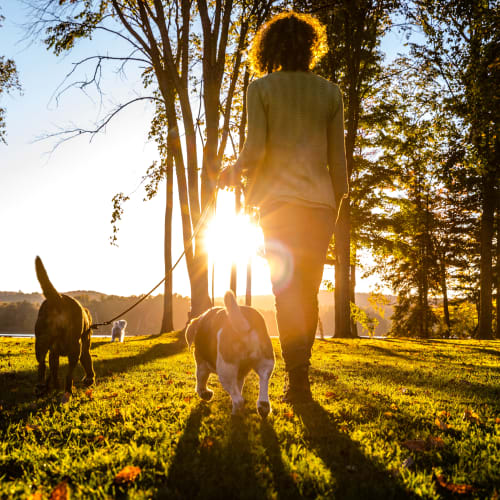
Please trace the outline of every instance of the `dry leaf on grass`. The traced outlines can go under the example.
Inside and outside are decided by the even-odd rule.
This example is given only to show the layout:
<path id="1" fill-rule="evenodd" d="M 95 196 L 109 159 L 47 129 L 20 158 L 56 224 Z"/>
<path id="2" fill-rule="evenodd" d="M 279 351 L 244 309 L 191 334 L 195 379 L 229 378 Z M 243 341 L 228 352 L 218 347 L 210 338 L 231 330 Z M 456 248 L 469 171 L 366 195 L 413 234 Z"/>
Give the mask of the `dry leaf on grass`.
<path id="1" fill-rule="evenodd" d="M 124 467 L 120 472 L 118 472 L 114 479 L 115 484 L 129 484 L 134 482 L 137 477 L 141 472 L 141 469 L 138 467 L 129 465 Z"/>
<path id="2" fill-rule="evenodd" d="M 40 429 L 41 428 L 37 425 L 26 424 L 25 429 L 30 432 L 33 431 L 39 431 Z"/>
<path id="3" fill-rule="evenodd" d="M 293 419 L 294 415 L 294 413 L 292 409 L 286 410 L 283 414 L 284 417 L 290 420 Z"/>
<path id="4" fill-rule="evenodd" d="M 394 403 L 393 402 L 390 406 L 391 410 L 396 411 L 400 410 L 399 409 L 398 406 Z"/>
<path id="5" fill-rule="evenodd" d="M 336 393 L 330 391 L 326 391 L 328 392 L 325 392 L 325 397 L 331 399 L 339 399 L 339 398 Z"/>
<path id="6" fill-rule="evenodd" d="M 69 500 L 70 496 L 70 490 L 66 480 L 58 484 L 51 493 L 49 497 L 49 500 Z"/>
<path id="7" fill-rule="evenodd" d="M 496 417 L 495 422 L 496 424 L 500 424 L 500 417 Z"/>
<path id="8" fill-rule="evenodd" d="M 420 439 L 411 440 L 407 440 L 400 444 L 405 447 L 413 451 L 427 451 L 433 449 L 439 449 L 444 448 L 445 444 L 443 440 L 439 437 L 429 436 L 426 440 Z"/>
<path id="9" fill-rule="evenodd" d="M 383 413 L 384 416 L 389 418 L 393 416 L 393 413 L 389 411 L 387 411 Z"/>
<path id="10" fill-rule="evenodd" d="M 200 444 L 200 447 L 204 449 L 211 449 L 214 444 L 214 440 L 210 437 L 205 437 Z"/>
<path id="11" fill-rule="evenodd" d="M 447 482 L 445 477 L 442 475 L 436 475 L 436 479 L 439 485 L 443 488 L 455 494 L 469 494 L 475 491 L 475 489 L 473 486 L 465 484 L 456 484 Z"/>
<path id="12" fill-rule="evenodd" d="M 40 491 L 38 491 L 34 493 L 29 495 L 27 498 L 27 500 L 42 500 L 42 492 Z"/>
<path id="13" fill-rule="evenodd" d="M 85 392 L 85 394 L 88 398 L 89 400 L 93 400 L 93 390 L 91 389 L 87 389 Z"/>
<path id="14" fill-rule="evenodd" d="M 435 421 L 435 425 L 440 429 L 444 431 L 448 430 L 449 428 L 447 424 L 440 419 L 436 417 Z"/>
<path id="15" fill-rule="evenodd" d="M 478 414 L 471 410 L 466 410 L 463 415 L 463 420 L 471 423 L 478 424 L 480 423 L 480 419 Z"/>
<path id="16" fill-rule="evenodd" d="M 443 420 L 445 420 L 451 416 L 449 412 L 444 410 L 437 412 L 436 416 L 440 419 Z"/>
<path id="17" fill-rule="evenodd" d="M 118 396 L 118 394 L 119 393 L 116 392 L 112 393 L 105 395 L 102 396 L 102 399 L 110 399 L 114 398 Z"/>

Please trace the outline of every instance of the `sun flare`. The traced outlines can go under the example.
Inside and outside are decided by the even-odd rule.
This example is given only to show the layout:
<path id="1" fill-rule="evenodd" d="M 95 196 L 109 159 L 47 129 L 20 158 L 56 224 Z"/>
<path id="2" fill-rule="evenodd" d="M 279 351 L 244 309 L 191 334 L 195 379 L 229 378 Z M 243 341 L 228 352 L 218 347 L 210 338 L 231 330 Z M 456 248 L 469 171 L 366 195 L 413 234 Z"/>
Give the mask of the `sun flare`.
<path id="1" fill-rule="evenodd" d="M 211 260 L 216 263 L 230 263 L 234 262 L 238 265 L 246 264 L 249 258 L 256 256 L 263 247 L 263 236 L 262 231 L 258 225 L 252 221 L 250 216 L 242 213 L 238 214 L 235 211 L 235 196 L 233 192 L 225 190 L 219 192 L 218 196 L 216 209 L 214 217 L 209 221 L 205 237 L 205 241 L 208 253 Z"/>

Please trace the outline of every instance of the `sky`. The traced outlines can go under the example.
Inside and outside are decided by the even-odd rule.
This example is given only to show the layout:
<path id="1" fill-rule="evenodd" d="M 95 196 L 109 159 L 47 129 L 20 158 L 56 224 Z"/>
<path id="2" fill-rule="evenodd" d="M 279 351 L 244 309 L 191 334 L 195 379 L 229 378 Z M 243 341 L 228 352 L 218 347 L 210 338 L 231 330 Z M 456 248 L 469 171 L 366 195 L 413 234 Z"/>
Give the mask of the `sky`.
<path id="1" fill-rule="evenodd" d="M 57 57 L 46 49 L 40 41 L 25 40 L 25 25 L 28 13 L 19 0 L 0 0 L 1 13 L 6 18 L 0 32 L 0 54 L 15 60 L 24 93 L 3 96 L 1 104 L 7 108 L 7 146 L 0 143 L 0 291 L 41 292 L 34 270 L 34 256 L 41 256 L 51 280 L 59 291 L 90 290 L 119 295 L 139 295 L 148 291 L 163 278 L 163 236 L 165 201 L 164 183 L 154 200 L 145 201 L 141 179 L 149 165 L 158 157 L 155 145 L 146 139 L 154 109 L 146 100 L 136 103 L 122 111 L 106 128 L 105 133 L 94 136 L 81 136 L 61 144 L 54 150 L 56 140 L 39 138 L 74 126 L 90 128 L 118 103 L 144 94 L 137 69 L 129 68 L 125 76 L 109 69 L 103 82 L 104 97 L 101 103 L 95 94 L 85 95 L 80 89 L 71 89 L 56 99 L 58 91 L 76 61 L 95 54 L 126 54 L 126 47 L 97 35 L 90 41 L 82 41 L 68 54 Z M 272 293 L 267 265 L 263 257 L 253 256 L 252 292 L 257 295 Z M 110 246 L 112 199 L 119 191 L 131 196 L 119 225 L 118 246 Z M 229 286 L 229 258 L 227 252 L 215 264 L 215 294 L 220 297 Z M 178 201 L 174 206 L 172 255 L 174 262 L 183 250 Z M 231 219 L 216 222 L 219 245 L 213 252 L 221 253 L 240 224 L 230 228 Z M 190 295 L 186 268 L 183 260 L 173 274 L 174 293 Z M 383 48 L 392 54 L 401 47 L 402 41 L 398 35 L 392 34 L 385 39 Z M 367 280 L 358 279 L 357 292 L 368 292 L 377 281 L 375 277 Z M 241 259 L 237 294 L 245 295 L 244 259 Z M 227 193 L 220 196 L 219 216 L 226 213 L 232 202 Z M 324 279 L 334 280 L 333 269 L 325 267 Z M 94 66 L 83 67 L 80 76 L 90 73 Z"/>

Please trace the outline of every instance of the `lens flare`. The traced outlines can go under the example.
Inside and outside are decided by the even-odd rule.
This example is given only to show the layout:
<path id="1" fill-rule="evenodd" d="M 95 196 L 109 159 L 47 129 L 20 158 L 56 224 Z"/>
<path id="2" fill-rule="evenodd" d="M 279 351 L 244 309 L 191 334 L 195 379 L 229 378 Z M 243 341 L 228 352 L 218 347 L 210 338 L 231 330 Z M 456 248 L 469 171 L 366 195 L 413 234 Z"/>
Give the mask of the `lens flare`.
<path id="1" fill-rule="evenodd" d="M 260 250 L 263 246 L 263 236 L 262 231 L 258 225 L 254 223 L 248 215 L 244 214 L 236 214 L 235 209 L 235 204 L 234 193 L 227 191 L 221 191 L 218 195 L 216 211 L 214 217 L 208 222 L 205 238 L 205 244 L 211 260 L 215 262 L 232 263 L 241 264 L 246 263 L 249 258 L 257 255 Z"/>

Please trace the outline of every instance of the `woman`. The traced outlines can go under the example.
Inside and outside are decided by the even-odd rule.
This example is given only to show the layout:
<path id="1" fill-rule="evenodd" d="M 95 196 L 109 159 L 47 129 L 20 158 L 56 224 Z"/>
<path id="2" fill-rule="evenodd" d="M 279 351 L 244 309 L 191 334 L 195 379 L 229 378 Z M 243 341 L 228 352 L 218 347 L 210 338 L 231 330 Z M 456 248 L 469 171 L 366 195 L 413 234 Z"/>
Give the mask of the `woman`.
<path id="1" fill-rule="evenodd" d="M 219 187 L 237 185 L 242 176 L 246 176 L 246 203 L 260 208 L 260 223 L 264 234 L 266 257 L 269 261 L 274 295 L 276 299 L 277 320 L 282 352 L 288 377 L 283 400 L 292 403 L 312 401 L 308 372 L 318 319 L 318 295 L 328 245 L 332 236 L 337 212 L 348 189 L 345 155 L 342 95 L 338 86 L 310 72 L 314 65 L 327 52 L 325 28 L 312 16 L 287 11 L 272 18 L 256 35 L 250 53 L 250 62 L 255 73 L 262 77 L 249 84 L 247 97 L 248 127 L 246 142 L 236 163 L 220 173 Z"/>

